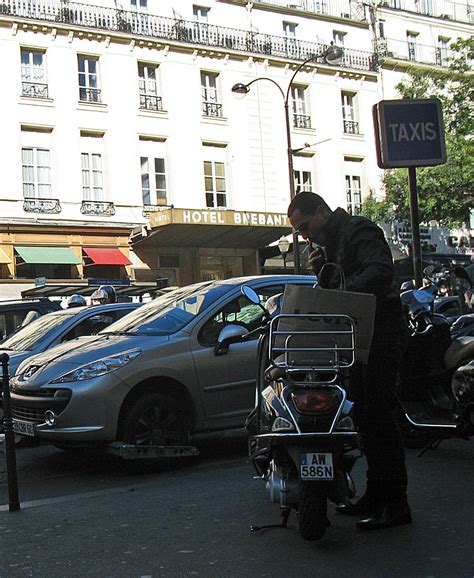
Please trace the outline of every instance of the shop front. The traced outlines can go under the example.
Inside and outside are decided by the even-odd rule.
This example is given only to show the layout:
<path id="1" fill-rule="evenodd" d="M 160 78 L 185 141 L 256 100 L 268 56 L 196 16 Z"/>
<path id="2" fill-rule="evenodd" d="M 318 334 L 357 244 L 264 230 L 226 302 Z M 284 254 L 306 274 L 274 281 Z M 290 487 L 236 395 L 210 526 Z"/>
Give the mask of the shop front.
<path id="1" fill-rule="evenodd" d="M 168 277 L 171 285 L 184 285 L 196 282 L 215 279 L 261 274 L 260 250 L 281 237 L 292 232 L 286 214 L 248 211 L 220 210 L 210 210 L 167 208 L 150 214 L 150 225 L 146 228 L 142 227 L 133 232 L 130 238 L 131 249 L 143 266 L 134 268 L 136 279 L 144 281 L 159 277 Z"/>

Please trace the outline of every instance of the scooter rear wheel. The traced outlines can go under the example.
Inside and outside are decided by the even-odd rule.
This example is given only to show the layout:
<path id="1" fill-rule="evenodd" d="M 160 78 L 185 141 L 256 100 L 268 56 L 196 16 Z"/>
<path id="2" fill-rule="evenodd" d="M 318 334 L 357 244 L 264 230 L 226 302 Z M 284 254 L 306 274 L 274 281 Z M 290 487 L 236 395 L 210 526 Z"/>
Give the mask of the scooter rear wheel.
<path id="1" fill-rule="evenodd" d="M 299 486 L 298 523 L 298 529 L 301 537 L 306 540 L 313 541 L 321 539 L 324 535 L 329 524 L 327 516 L 327 497 L 324 492 L 321 492 L 321 486 L 316 482 L 308 482 L 300 481 Z"/>

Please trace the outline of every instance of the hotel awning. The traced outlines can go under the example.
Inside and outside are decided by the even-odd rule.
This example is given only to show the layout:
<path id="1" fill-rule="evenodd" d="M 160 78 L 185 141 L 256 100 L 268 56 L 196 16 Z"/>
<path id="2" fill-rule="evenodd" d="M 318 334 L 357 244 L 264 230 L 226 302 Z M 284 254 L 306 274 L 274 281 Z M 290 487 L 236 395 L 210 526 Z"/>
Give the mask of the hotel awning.
<path id="1" fill-rule="evenodd" d="M 131 261 L 117 248 L 83 248 L 83 252 L 86 254 L 85 265 L 131 265 Z"/>
<path id="2" fill-rule="evenodd" d="M 62 264 L 77 265 L 82 263 L 81 259 L 68 247 L 42 247 L 38 246 L 32 247 L 23 247 L 15 246 L 15 250 L 19 256 L 25 263 L 34 264 Z"/>
<path id="3" fill-rule="evenodd" d="M 151 230 L 146 236 L 141 232 L 131 238 L 132 243 L 144 242 L 161 246 L 179 246 L 229 248 L 261 248 L 291 232 L 291 227 L 285 214 L 248 211 L 183 209 L 171 208 L 166 210 L 157 211 L 150 214 L 150 222 Z"/>

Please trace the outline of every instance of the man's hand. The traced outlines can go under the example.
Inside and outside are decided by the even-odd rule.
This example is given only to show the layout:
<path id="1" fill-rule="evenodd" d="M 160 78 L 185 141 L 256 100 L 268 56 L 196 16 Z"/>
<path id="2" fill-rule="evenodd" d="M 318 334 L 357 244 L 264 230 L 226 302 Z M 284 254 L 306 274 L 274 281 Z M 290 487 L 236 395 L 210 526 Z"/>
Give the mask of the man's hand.
<path id="1" fill-rule="evenodd" d="M 319 275 L 321 269 L 326 262 L 325 254 L 323 250 L 320 246 L 316 246 L 316 247 L 309 250 L 308 259 L 309 265 L 315 274 L 315 275 Z"/>

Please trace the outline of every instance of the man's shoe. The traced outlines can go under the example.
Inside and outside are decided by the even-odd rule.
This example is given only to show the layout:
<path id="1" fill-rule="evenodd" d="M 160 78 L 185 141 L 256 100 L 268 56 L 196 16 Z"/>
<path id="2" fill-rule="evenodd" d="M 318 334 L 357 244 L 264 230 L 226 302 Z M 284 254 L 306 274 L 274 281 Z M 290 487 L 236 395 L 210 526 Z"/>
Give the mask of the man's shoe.
<path id="1" fill-rule="evenodd" d="M 380 512 L 365 519 L 359 520 L 356 524 L 357 528 L 365 530 L 374 530 L 388 528 L 400 525 L 412 524 L 412 519 L 411 512 L 408 505 L 401 508 L 387 507 L 383 508 Z"/>
<path id="2" fill-rule="evenodd" d="M 344 515 L 353 516 L 370 516 L 379 509 L 375 506 L 373 502 L 364 496 L 354 503 L 343 504 L 339 505 L 335 508 L 336 512 Z"/>

